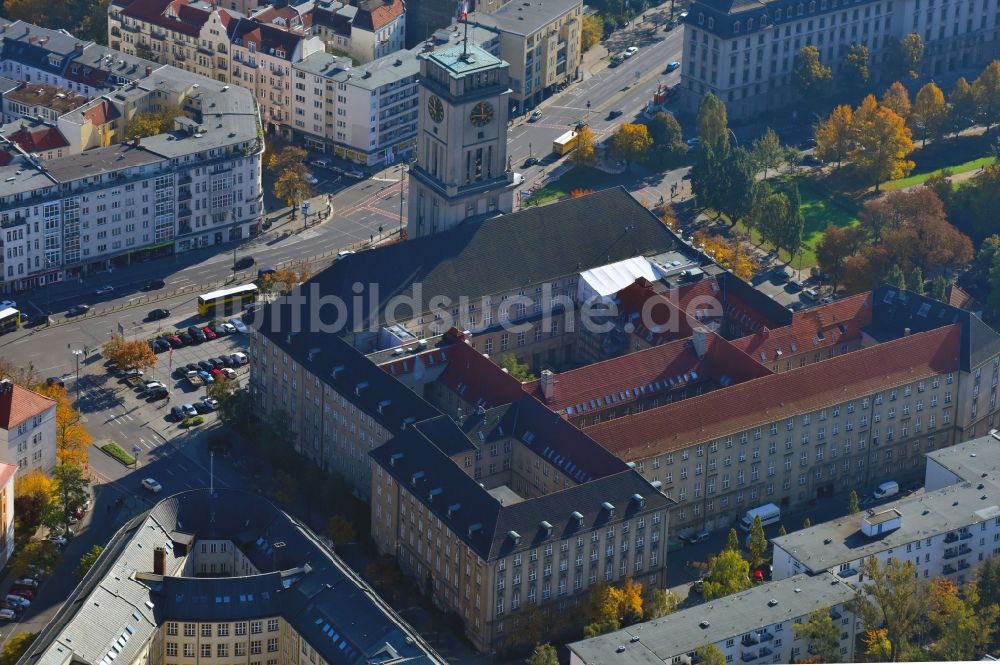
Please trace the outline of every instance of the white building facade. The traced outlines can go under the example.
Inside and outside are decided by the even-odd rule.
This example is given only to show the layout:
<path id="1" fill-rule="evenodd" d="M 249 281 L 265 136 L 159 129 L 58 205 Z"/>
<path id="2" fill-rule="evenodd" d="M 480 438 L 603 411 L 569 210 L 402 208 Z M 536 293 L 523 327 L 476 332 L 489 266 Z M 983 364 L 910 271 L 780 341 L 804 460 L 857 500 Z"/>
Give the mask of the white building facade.
<path id="1" fill-rule="evenodd" d="M 48 472 L 56 465 L 56 402 L 6 380 L 0 380 L 0 444 L 1 462 L 16 466 L 19 474 L 34 471 Z M 14 514 L 11 506 L 9 514 Z"/>

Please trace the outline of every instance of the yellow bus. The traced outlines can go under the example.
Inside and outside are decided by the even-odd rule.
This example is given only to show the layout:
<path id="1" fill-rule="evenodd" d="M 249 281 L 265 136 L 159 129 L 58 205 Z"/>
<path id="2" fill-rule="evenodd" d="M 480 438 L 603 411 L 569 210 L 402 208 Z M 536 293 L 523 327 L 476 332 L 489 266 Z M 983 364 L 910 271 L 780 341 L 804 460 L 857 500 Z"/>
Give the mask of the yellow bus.
<path id="1" fill-rule="evenodd" d="M 229 314 L 242 309 L 246 305 L 256 301 L 258 293 L 258 287 L 252 283 L 211 292 L 198 297 L 197 307 L 200 315 L 205 316 L 217 313 Z"/>
<path id="2" fill-rule="evenodd" d="M 552 151 L 555 155 L 560 156 L 567 154 L 577 147 L 577 132 L 572 130 L 563 134 L 553 141 Z"/>
<path id="3" fill-rule="evenodd" d="M 9 307 L 4 309 L 0 310 L 0 334 L 15 330 L 21 325 L 21 312 L 15 308 Z"/>

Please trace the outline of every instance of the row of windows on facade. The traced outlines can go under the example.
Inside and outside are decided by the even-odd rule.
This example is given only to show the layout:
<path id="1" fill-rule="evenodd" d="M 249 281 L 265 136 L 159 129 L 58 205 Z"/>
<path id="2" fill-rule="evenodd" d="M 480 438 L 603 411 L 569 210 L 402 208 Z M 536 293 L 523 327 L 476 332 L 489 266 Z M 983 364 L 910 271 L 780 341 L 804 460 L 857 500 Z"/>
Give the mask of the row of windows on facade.
<path id="1" fill-rule="evenodd" d="M 264 632 L 264 624 L 262 620 L 246 622 L 220 623 L 201 623 L 199 628 L 197 623 L 186 622 L 182 624 L 178 622 L 166 622 L 166 635 L 171 636 L 177 636 L 183 624 L 183 636 L 188 637 L 194 637 L 198 633 L 202 637 L 229 637 L 231 627 L 234 636 L 245 636 L 249 625 L 249 634 L 260 634 Z M 267 619 L 266 626 L 267 632 L 277 632 L 279 628 L 279 619 Z"/>
<path id="2" fill-rule="evenodd" d="M 215 645 L 214 656 L 218 658 L 230 657 L 230 644 L 220 643 Z M 237 657 L 247 656 L 248 645 L 243 643 L 234 643 L 232 651 L 232 656 Z M 196 653 L 195 644 L 183 643 L 182 648 L 182 655 L 186 658 L 194 658 Z M 262 653 L 262 640 L 251 640 L 249 644 L 249 654 L 257 655 Z M 174 642 L 166 642 L 166 654 L 169 658 L 181 655 L 178 651 L 178 644 Z M 199 652 L 201 657 L 206 658 L 213 656 L 212 643 L 201 643 Z M 266 648 L 268 653 L 274 653 L 278 651 L 278 638 L 267 639 Z"/>

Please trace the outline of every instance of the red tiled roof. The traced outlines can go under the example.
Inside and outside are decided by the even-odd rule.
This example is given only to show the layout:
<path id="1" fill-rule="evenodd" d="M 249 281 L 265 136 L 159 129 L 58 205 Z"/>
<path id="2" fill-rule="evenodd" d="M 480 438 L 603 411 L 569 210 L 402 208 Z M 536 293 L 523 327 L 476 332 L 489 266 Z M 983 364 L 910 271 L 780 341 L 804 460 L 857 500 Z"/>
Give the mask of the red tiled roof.
<path id="1" fill-rule="evenodd" d="M 947 288 L 945 301 L 947 304 L 960 309 L 971 311 L 978 308 L 978 303 L 975 298 L 955 284 L 950 284 Z"/>
<path id="2" fill-rule="evenodd" d="M 312 17 L 315 10 L 304 13 L 300 13 L 298 9 L 289 5 L 278 7 L 272 6 L 267 7 L 258 13 L 253 15 L 252 19 L 261 23 L 275 26 L 280 29 L 300 29 L 300 27 L 309 28 L 312 24 Z M 277 19 L 285 20 L 286 26 L 274 22 Z M 301 20 L 301 27 L 298 23 L 293 24 L 296 18 Z"/>
<path id="3" fill-rule="evenodd" d="M 8 139 L 20 146 L 25 152 L 32 153 L 43 152 L 69 146 L 68 142 L 57 128 L 44 126 L 32 130 L 22 125 L 20 129 L 7 135 Z"/>
<path id="4" fill-rule="evenodd" d="M 95 125 L 102 125 L 112 120 L 119 118 L 121 115 L 117 108 L 112 103 L 105 99 L 101 99 L 83 113 L 84 118 Z"/>
<path id="5" fill-rule="evenodd" d="M 255 48 L 258 53 L 264 53 L 285 59 L 290 61 L 294 55 L 295 49 L 303 38 L 301 34 L 289 32 L 268 24 L 264 24 L 248 19 L 241 19 L 229 26 L 230 38 L 234 40 L 241 39 L 241 43 L 245 46 L 251 42 L 255 43 Z M 284 52 L 283 56 L 269 53 L 271 49 Z"/>
<path id="6" fill-rule="evenodd" d="M 472 404 L 480 404 L 487 408 L 511 403 L 523 397 L 524 393 L 521 382 L 510 375 L 467 343 L 458 343 L 446 350 L 448 358 L 448 367 L 442 374 L 439 381 L 461 397 L 466 402 Z"/>
<path id="7" fill-rule="evenodd" d="M 0 148 L 0 166 L 5 166 L 11 163 L 13 159 L 13 155 L 11 155 L 6 148 Z"/>
<path id="8" fill-rule="evenodd" d="M 554 398 L 546 400 L 538 380 L 524 384 L 524 389 L 555 411 L 564 411 L 568 408 L 613 396 L 613 404 L 625 404 L 658 392 L 666 394 L 668 390 L 685 385 L 693 385 L 711 380 L 717 384 L 725 377 L 730 381 L 738 382 L 771 374 L 769 370 L 753 361 L 721 337 L 708 332 L 706 356 L 698 359 L 690 339 L 677 340 L 555 375 Z"/>
<path id="9" fill-rule="evenodd" d="M 195 8 L 191 8 L 194 13 L 185 11 L 182 17 L 181 12 L 176 11 L 176 5 L 181 4 L 181 0 L 136 0 L 121 11 L 122 16 L 131 18 L 192 36 L 198 36 L 201 27 L 208 18 L 209 13 Z M 173 5 L 179 18 L 173 18 L 166 15 L 166 10 Z"/>
<path id="10" fill-rule="evenodd" d="M 402 0 L 361 0 L 353 24 L 359 28 L 374 32 L 384 27 L 404 14 L 404 8 Z"/>
<path id="11" fill-rule="evenodd" d="M 954 324 L 937 329 L 908 336 L 778 374 L 771 375 L 621 418 L 603 422 L 588 428 L 587 433 L 604 446 L 627 461 L 637 460 L 833 405 L 855 396 L 863 395 L 959 368 L 961 326 Z"/>
<path id="12" fill-rule="evenodd" d="M 19 467 L 11 464 L 0 463 L 0 487 L 3 487 L 7 485 L 15 475 Z"/>
<path id="13" fill-rule="evenodd" d="M 15 384 L 7 382 L 0 384 L 0 428 L 4 429 L 9 431 L 21 423 L 34 416 L 42 413 L 57 403 L 53 400 Z"/>
<path id="14" fill-rule="evenodd" d="M 760 332 L 732 341 L 734 345 L 760 363 L 772 363 L 790 355 L 832 347 L 860 337 L 861 329 L 871 324 L 872 308 L 870 291 L 839 300 L 829 304 L 794 313 L 791 325 L 773 329 L 762 328 Z"/>

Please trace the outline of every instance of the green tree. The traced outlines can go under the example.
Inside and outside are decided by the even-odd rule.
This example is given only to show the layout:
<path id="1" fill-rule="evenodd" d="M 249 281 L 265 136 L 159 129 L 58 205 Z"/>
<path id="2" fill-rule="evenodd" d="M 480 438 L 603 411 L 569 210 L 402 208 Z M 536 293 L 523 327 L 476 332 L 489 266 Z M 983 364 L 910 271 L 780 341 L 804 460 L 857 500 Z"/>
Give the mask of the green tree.
<path id="1" fill-rule="evenodd" d="M 526 665 L 559 665 L 556 649 L 552 644 L 548 643 L 536 645 L 531 655 L 526 660 Z"/>
<path id="2" fill-rule="evenodd" d="M 786 189 L 784 193 L 786 200 L 786 212 L 784 216 L 784 225 L 781 231 L 778 247 L 785 250 L 789 255 L 789 263 L 802 247 L 805 223 L 801 210 L 801 199 L 797 184 L 793 181 Z"/>
<path id="3" fill-rule="evenodd" d="M 731 528 L 729 532 L 728 537 L 726 548 L 727 550 L 731 550 L 736 552 L 740 552 L 740 545 L 738 533 L 735 528 Z"/>
<path id="4" fill-rule="evenodd" d="M 500 366 L 506 370 L 510 375 L 523 383 L 534 380 L 536 377 L 531 373 L 528 365 L 524 363 L 520 363 L 515 355 L 511 354 L 506 354 L 500 358 Z"/>
<path id="5" fill-rule="evenodd" d="M 923 294 L 925 290 L 924 287 L 924 279 L 922 271 L 920 267 L 916 266 L 909 274 L 907 278 L 907 289 L 919 294 Z"/>
<path id="6" fill-rule="evenodd" d="M 900 289 L 906 289 L 906 283 L 905 274 L 898 264 L 894 264 L 887 277 L 886 282 Z"/>
<path id="7" fill-rule="evenodd" d="M 942 90 L 933 82 L 929 82 L 920 89 L 915 98 L 911 114 L 909 118 L 909 123 L 916 136 L 920 138 L 924 147 L 928 138 L 936 140 L 942 137 L 948 126 L 948 109 Z"/>
<path id="8" fill-rule="evenodd" d="M 175 118 L 186 116 L 179 106 L 171 104 L 157 111 L 135 113 L 128 121 L 124 131 L 127 138 L 139 137 L 143 138 L 168 132 L 174 129 Z"/>
<path id="9" fill-rule="evenodd" d="M 707 644 L 696 649 L 696 658 L 699 665 L 727 665 L 725 655 L 722 651 L 712 644 Z"/>
<path id="10" fill-rule="evenodd" d="M 648 122 L 648 130 L 654 146 L 655 165 L 662 167 L 673 165 L 686 153 L 687 147 L 684 141 L 681 126 L 673 114 L 659 112 Z"/>
<path id="11" fill-rule="evenodd" d="M 677 595 L 666 589 L 662 589 L 653 587 L 649 587 L 646 591 L 643 606 L 643 620 L 647 621 L 667 615 L 674 612 L 680 601 Z"/>
<path id="12" fill-rule="evenodd" d="M 749 588 L 751 584 L 749 577 L 749 563 L 736 551 L 727 549 L 719 554 L 710 558 L 703 584 L 703 595 L 707 601 L 732 594 Z"/>
<path id="13" fill-rule="evenodd" d="M 767 540 L 765 536 L 761 518 L 757 514 L 752 524 L 747 545 L 751 567 L 755 568 L 762 564 L 767 547 Z"/>
<path id="14" fill-rule="evenodd" d="M 815 154 L 825 161 L 836 161 L 838 170 L 843 160 L 847 159 L 856 146 L 856 128 L 854 122 L 854 113 L 849 105 L 838 105 L 827 119 L 816 125 L 814 129 L 814 135 L 816 142 Z"/>
<path id="15" fill-rule="evenodd" d="M 907 158 L 914 148 L 909 130 L 905 125 L 904 119 L 890 109 L 877 104 L 873 96 L 868 95 L 854 114 L 855 146 L 850 155 L 857 170 L 871 182 L 875 183 L 875 190 L 878 191 L 882 182 L 902 178 L 913 169 L 914 163 Z"/>
<path id="16" fill-rule="evenodd" d="M 979 597 L 979 608 L 987 607 L 993 605 L 1000 605 L 1000 558 L 996 557 L 991 557 L 984 560 L 980 565 L 976 572 L 976 580 Z"/>
<path id="17" fill-rule="evenodd" d="M 819 98 L 825 97 L 829 90 L 829 86 L 832 79 L 832 72 L 831 68 L 822 64 L 819 49 L 814 46 L 810 45 L 802 47 L 796 55 L 794 61 L 792 75 L 792 83 L 803 99 L 812 102 Z"/>
<path id="18" fill-rule="evenodd" d="M 848 90 L 856 94 L 864 90 L 868 85 L 870 78 L 870 54 L 868 48 L 863 44 L 853 43 L 844 50 L 839 76 Z"/>
<path id="19" fill-rule="evenodd" d="M 643 161 L 647 156 L 649 151 L 653 144 L 646 125 L 642 124 L 624 123 L 615 131 L 610 140 L 610 146 L 611 154 L 619 159 L 625 160 L 627 164 Z"/>
<path id="20" fill-rule="evenodd" d="M 871 629 L 886 629 L 885 637 L 889 645 L 889 660 L 895 662 L 910 649 L 910 641 L 919 629 L 924 619 L 928 604 L 928 591 L 926 582 L 920 578 L 914 561 L 890 558 L 883 564 L 874 557 L 868 557 L 861 566 L 864 582 L 861 586 L 861 591 L 851 603 L 853 610 L 864 625 Z"/>
<path id="21" fill-rule="evenodd" d="M 690 171 L 692 192 L 696 196 L 698 205 L 704 208 L 716 208 L 723 175 L 723 162 L 728 157 L 729 151 L 728 141 L 723 140 L 713 144 L 702 142 L 697 150 L 694 163 Z"/>
<path id="22" fill-rule="evenodd" d="M 37 633 L 29 632 L 21 632 L 16 635 L 8 639 L 0 656 L 0 665 L 13 665 L 19 661 L 21 657 L 25 654 L 37 637 Z"/>
<path id="23" fill-rule="evenodd" d="M 908 120 L 912 110 L 912 106 L 907 89 L 897 80 L 890 87 L 885 90 L 881 99 L 879 105 L 890 109 L 905 121 Z"/>
<path id="24" fill-rule="evenodd" d="M 1000 322 L 1000 251 L 994 255 L 988 275 L 989 292 L 985 303 L 984 314 L 987 321 L 994 323 Z"/>
<path id="25" fill-rule="evenodd" d="M 959 132 L 973 125 L 977 118 L 977 101 L 972 87 L 963 76 L 955 84 L 949 97 L 949 130 L 953 132 Z"/>
<path id="26" fill-rule="evenodd" d="M 341 515 L 332 515 L 329 520 L 324 534 L 331 539 L 335 545 L 344 545 L 357 539 L 357 533 L 351 522 Z"/>
<path id="27" fill-rule="evenodd" d="M 860 512 L 859 498 L 856 490 L 852 489 L 849 500 L 848 513 L 853 514 Z"/>
<path id="28" fill-rule="evenodd" d="M 787 535 L 787 531 L 783 524 L 782 524 L 780 525 L 779 526 L 778 535 L 779 537 Z"/>
<path id="29" fill-rule="evenodd" d="M 78 507 L 84 504 L 87 499 L 87 489 L 90 483 L 89 479 L 81 468 L 70 464 L 58 464 L 53 469 L 51 473 L 55 486 L 54 502 L 50 506 L 60 512 L 60 523 L 64 526 L 68 526 L 68 516 Z"/>
<path id="30" fill-rule="evenodd" d="M 945 302 L 949 280 L 943 276 L 939 275 L 932 280 L 930 285 L 929 294 L 930 297 L 941 302 Z"/>
<path id="31" fill-rule="evenodd" d="M 988 131 L 1000 121 L 1000 61 L 992 61 L 981 73 L 972 84 L 972 89 L 977 107 L 979 121 L 986 125 Z"/>
<path id="32" fill-rule="evenodd" d="M 710 91 L 702 99 L 697 116 L 698 132 L 702 150 L 707 146 L 716 146 L 722 138 L 728 139 L 728 124 L 726 108 L 722 101 Z"/>
<path id="33" fill-rule="evenodd" d="M 767 180 L 769 169 L 777 170 L 785 159 L 785 154 L 779 138 L 772 128 L 768 128 L 762 136 L 754 140 L 751 155 L 752 161 L 756 169 L 763 170 L 763 178 Z"/>
<path id="34" fill-rule="evenodd" d="M 809 615 L 809 619 L 806 623 L 794 625 L 795 639 L 806 639 L 809 645 L 808 650 L 810 654 L 817 656 L 822 663 L 834 663 L 840 661 L 840 628 L 834 624 L 829 611 L 825 608 L 813 612 Z"/>
<path id="35" fill-rule="evenodd" d="M 596 141 L 593 130 L 587 125 L 584 125 L 577 130 L 577 147 L 572 154 L 572 161 L 579 166 L 593 166 L 596 162 Z"/>
<path id="36" fill-rule="evenodd" d="M 756 182 L 755 172 L 749 153 L 741 148 L 736 148 L 729 151 L 728 158 L 721 163 L 721 169 L 716 183 L 717 189 L 714 195 L 714 208 L 729 218 L 730 224 L 734 226 L 748 215 L 752 207 Z"/>
<path id="37" fill-rule="evenodd" d="M 309 184 L 305 179 L 304 172 L 298 171 L 289 167 L 283 171 L 274 184 L 274 195 L 288 206 L 296 208 L 302 201 L 307 198 L 310 192 L 310 188 Z"/>
<path id="38" fill-rule="evenodd" d="M 762 241 L 778 248 L 782 242 L 784 230 L 787 224 L 787 216 L 789 207 L 787 197 L 784 193 L 774 191 L 765 185 L 759 187 L 747 223 L 759 233 Z"/>
<path id="39" fill-rule="evenodd" d="M 976 583 L 966 584 L 962 590 L 950 580 L 940 578 L 931 583 L 930 594 L 930 605 L 927 617 L 937 636 L 933 649 L 938 659 L 952 661 L 974 661 L 985 651 L 997 626 L 997 620 L 1000 609 L 997 605 L 980 606 L 980 594 Z"/>
<path id="40" fill-rule="evenodd" d="M 803 527 L 801 528 L 805 529 L 810 528 L 812 525 L 811 519 L 807 516 L 803 521 Z"/>
<path id="41" fill-rule="evenodd" d="M 82 580 L 97 561 L 103 551 L 103 546 L 97 545 L 93 545 L 89 551 L 81 557 L 75 571 L 75 575 L 78 582 Z"/>
<path id="42" fill-rule="evenodd" d="M 584 16 L 581 29 L 581 50 L 585 52 L 594 46 L 599 43 L 604 31 L 603 23 L 598 16 L 594 15 Z"/>
<path id="43" fill-rule="evenodd" d="M 272 151 L 268 156 L 265 165 L 273 171 L 280 174 L 286 170 L 291 169 L 298 171 L 305 171 L 305 164 L 308 154 L 305 149 L 295 145 L 288 145 L 279 152 Z"/>
<path id="44" fill-rule="evenodd" d="M 914 32 L 907 35 L 901 40 L 894 38 L 890 39 L 886 62 L 889 74 L 893 78 L 917 78 L 924 51 L 924 44 L 919 34 Z"/>

